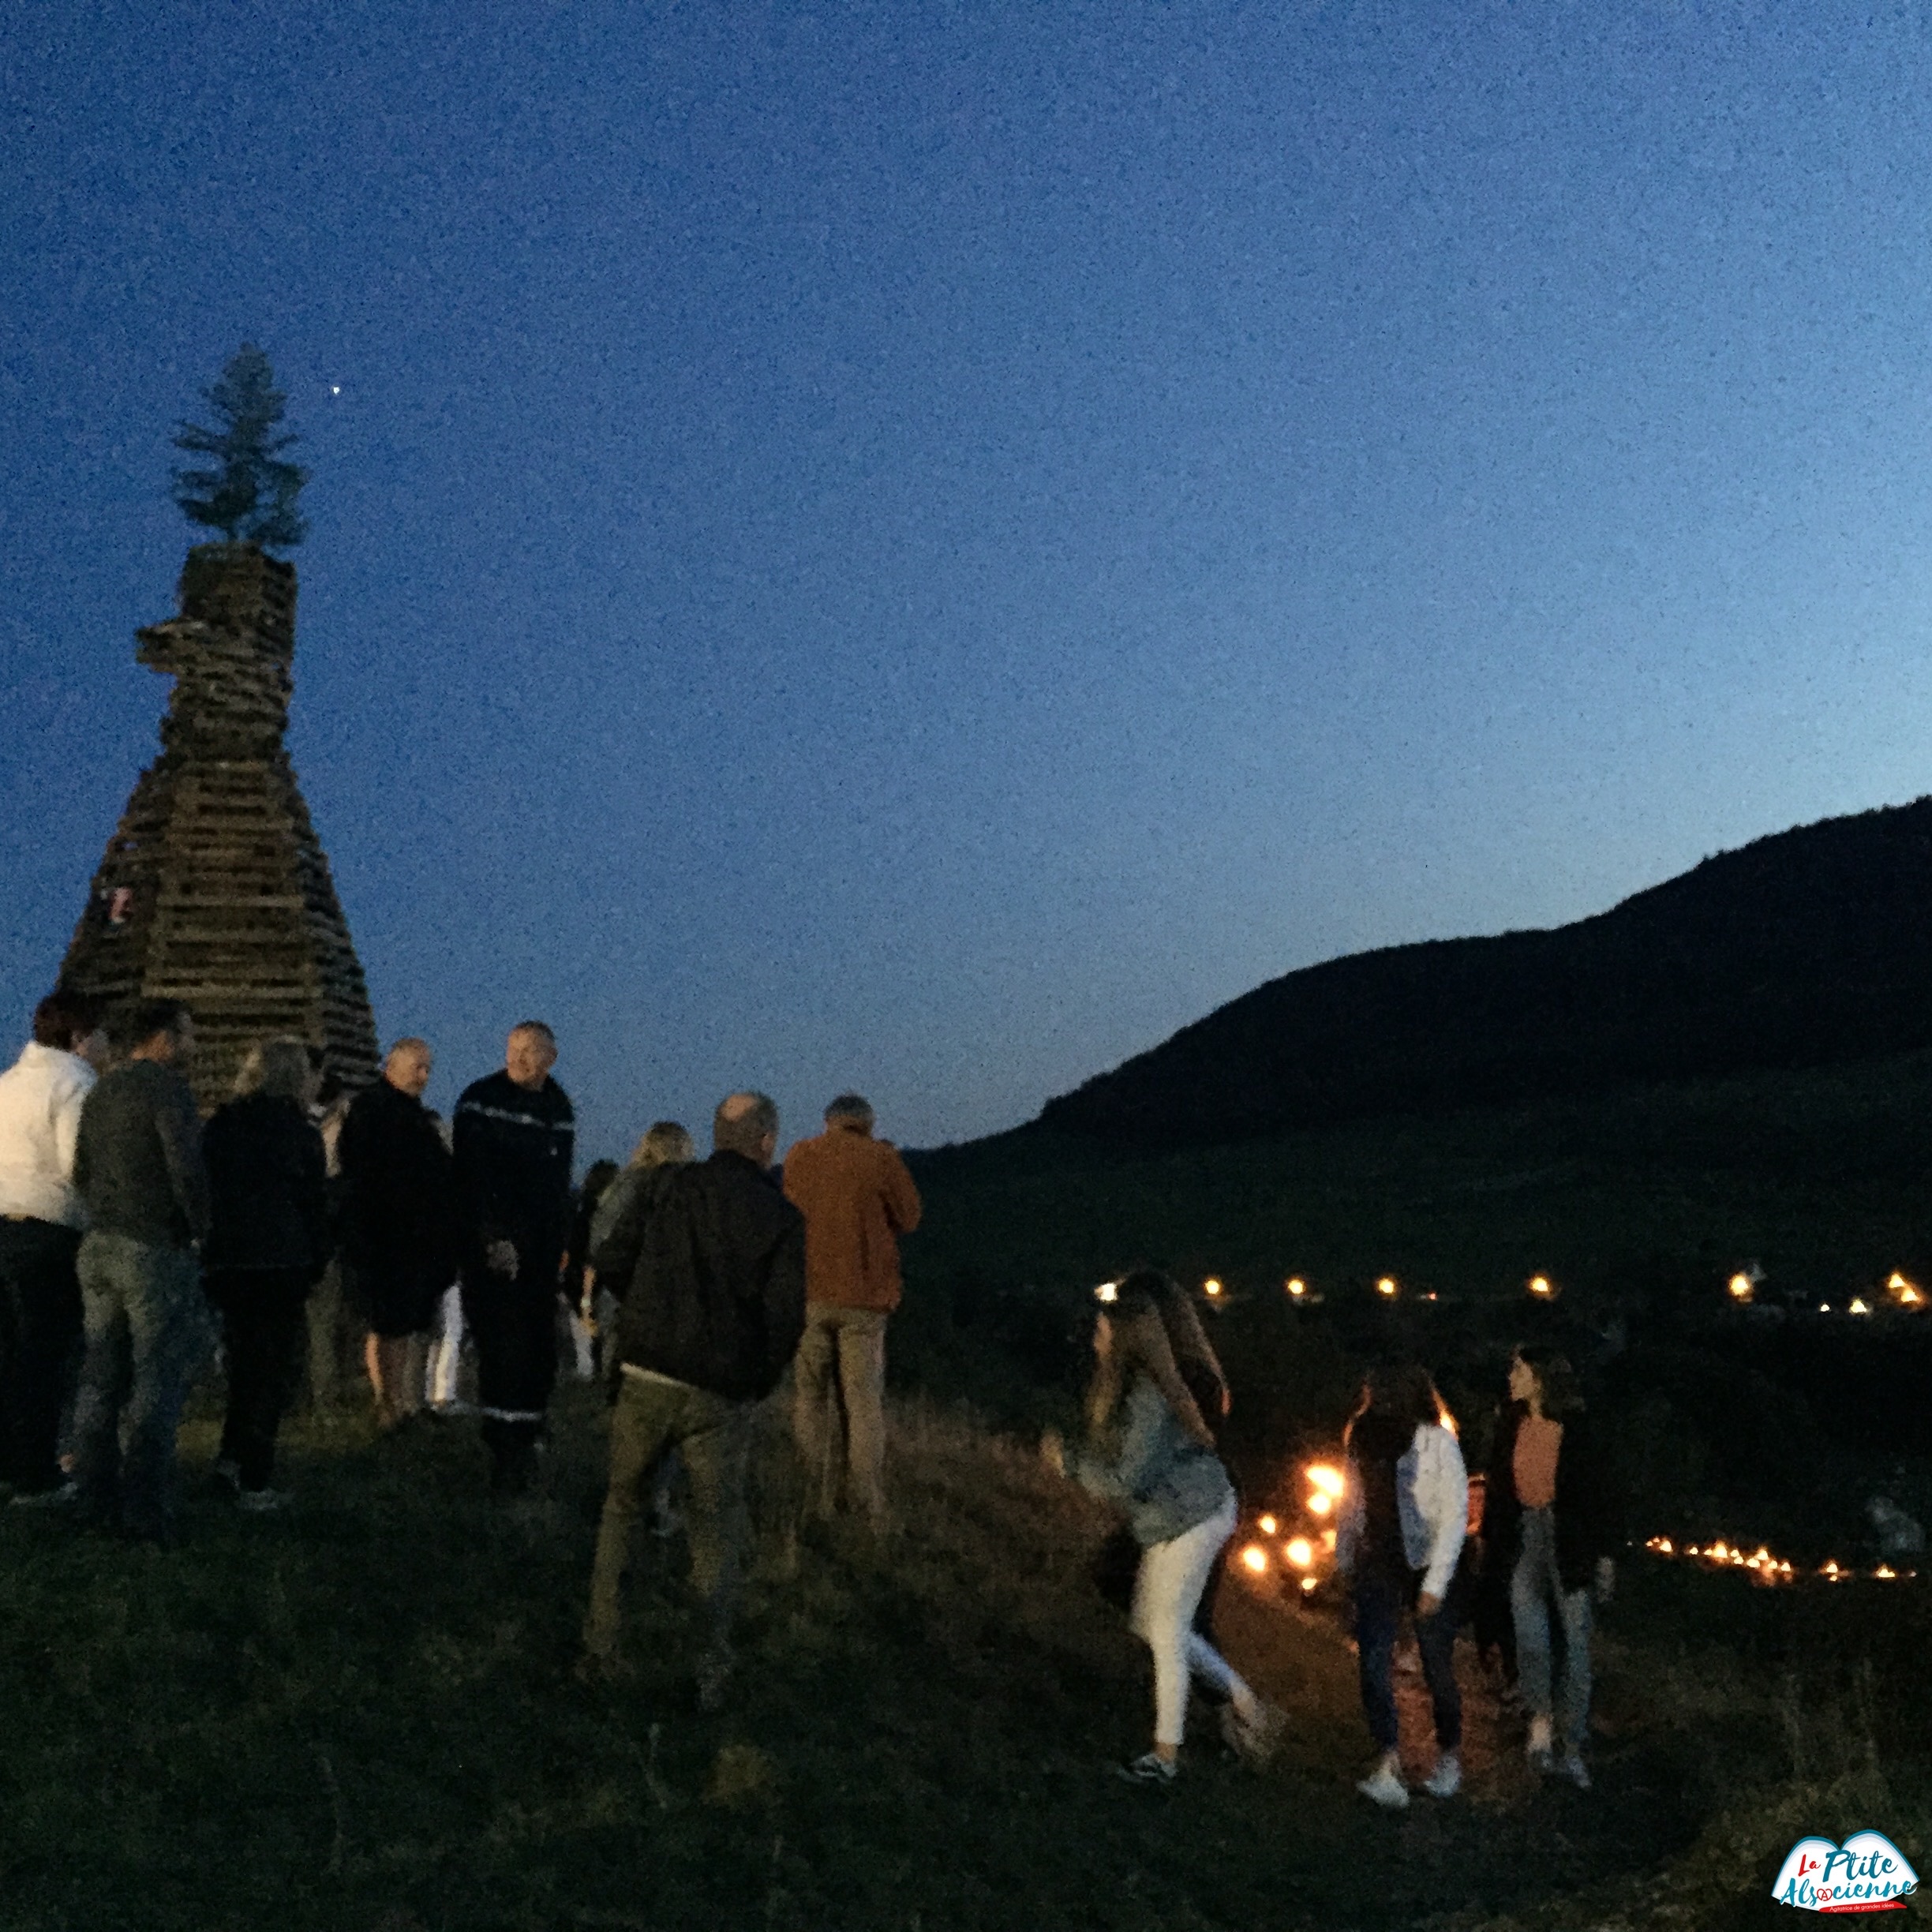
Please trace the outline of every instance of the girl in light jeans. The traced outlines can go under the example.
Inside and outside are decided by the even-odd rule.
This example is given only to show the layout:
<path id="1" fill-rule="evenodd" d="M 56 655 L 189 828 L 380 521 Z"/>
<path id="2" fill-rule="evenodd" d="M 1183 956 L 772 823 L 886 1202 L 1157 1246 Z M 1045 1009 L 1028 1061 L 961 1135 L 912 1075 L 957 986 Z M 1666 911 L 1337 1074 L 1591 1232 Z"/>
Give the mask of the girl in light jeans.
<path id="1" fill-rule="evenodd" d="M 1119 1769 L 1130 1782 L 1166 1784 L 1176 1777 L 1191 1678 L 1197 1675 L 1225 1693 L 1234 1715 L 1230 1739 L 1252 1758 L 1267 1754 L 1282 1722 L 1191 1625 L 1214 1559 L 1234 1530 L 1237 1508 L 1232 1485 L 1177 1374 L 1161 1304 L 1181 1290 L 1153 1271 L 1140 1271 L 1118 1284 L 1112 1305 L 1096 1317 L 1093 1342 L 1097 1365 L 1088 1410 L 1097 1443 L 1069 1460 L 1057 1436 L 1050 1432 L 1042 1447 L 1050 1464 L 1124 1509 L 1140 1550 L 1129 1625 L 1149 1647 L 1154 1664 L 1155 1719 L 1152 1748 Z"/>
<path id="2" fill-rule="evenodd" d="M 1486 1491 L 1485 1540 L 1501 1574 L 1508 1576 L 1521 1694 L 1530 1719 L 1526 1753 L 1531 1769 L 1589 1789 L 1592 1781 L 1585 1757 L 1592 1687 L 1590 1653 L 1593 1589 L 1598 1602 L 1608 1602 L 1616 1582 L 1613 1552 L 1623 1540 L 1620 1515 L 1608 1466 L 1594 1439 L 1578 1380 L 1567 1358 L 1548 1348 L 1519 1348 L 1510 1366 L 1510 1403 L 1495 1434 Z M 1560 1629 L 1564 1656 L 1561 1684 L 1552 1683 L 1552 1623 Z"/>

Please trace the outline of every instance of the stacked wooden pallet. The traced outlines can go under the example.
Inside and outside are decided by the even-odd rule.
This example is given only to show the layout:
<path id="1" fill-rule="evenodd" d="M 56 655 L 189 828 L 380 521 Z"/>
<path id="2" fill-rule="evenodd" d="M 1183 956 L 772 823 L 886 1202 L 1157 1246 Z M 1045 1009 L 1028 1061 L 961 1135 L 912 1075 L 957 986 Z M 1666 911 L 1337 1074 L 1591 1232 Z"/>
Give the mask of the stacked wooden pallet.
<path id="1" fill-rule="evenodd" d="M 296 588 L 294 567 L 248 545 L 208 545 L 191 551 L 181 582 L 181 615 L 139 633 L 139 660 L 176 678 L 158 759 L 141 775 L 107 849 L 63 966 L 63 983 L 103 998 L 165 997 L 183 1000 L 195 1014 L 200 1045 L 192 1078 L 204 1108 L 227 1096 L 249 1046 L 270 1036 L 294 1035 L 320 1052 L 325 1069 L 350 1085 L 367 1084 L 378 1073 L 376 1035 L 364 979 L 330 874 L 286 750 Z"/>

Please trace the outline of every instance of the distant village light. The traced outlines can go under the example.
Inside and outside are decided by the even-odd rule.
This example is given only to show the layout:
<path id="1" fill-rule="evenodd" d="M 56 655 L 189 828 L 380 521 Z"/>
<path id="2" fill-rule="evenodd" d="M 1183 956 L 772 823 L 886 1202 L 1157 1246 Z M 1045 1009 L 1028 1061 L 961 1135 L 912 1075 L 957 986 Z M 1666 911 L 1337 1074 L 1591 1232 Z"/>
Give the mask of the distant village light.
<path id="1" fill-rule="evenodd" d="M 1271 1536 L 1277 1533 L 1279 1526 L 1276 1518 L 1271 1514 L 1265 1514 L 1258 1518 L 1258 1527 L 1264 1534 Z"/>
<path id="2" fill-rule="evenodd" d="M 1848 1312 L 1854 1316 L 1869 1316 L 1872 1312 L 1870 1306 L 1861 1297 L 1854 1297 L 1849 1305 Z"/>
<path id="3" fill-rule="evenodd" d="M 1545 1275 L 1539 1274 L 1531 1278 L 1528 1284 L 1528 1291 L 1533 1297 L 1541 1299 L 1553 1299 L 1556 1291 L 1550 1279 Z"/>
<path id="4" fill-rule="evenodd" d="M 1211 1298 L 1219 1297 L 1222 1294 L 1222 1283 L 1219 1278 L 1209 1277 L 1204 1282 L 1204 1293 Z"/>
<path id="5" fill-rule="evenodd" d="M 1377 1293 L 1386 1297 L 1394 1297 L 1398 1293 L 1398 1284 L 1392 1277 L 1384 1276 L 1378 1279 L 1376 1285 Z"/>
<path id="6" fill-rule="evenodd" d="M 1305 1571 L 1310 1567 L 1314 1560 L 1313 1545 L 1305 1538 L 1298 1537 L 1290 1541 L 1286 1545 L 1285 1552 L 1290 1563 L 1297 1568 Z"/>
<path id="7" fill-rule="evenodd" d="M 1754 1285 L 1750 1274 L 1741 1271 L 1733 1275 L 1728 1283 L 1728 1292 L 1733 1301 L 1741 1305 L 1748 1304 L 1752 1301 L 1754 1292 Z"/>
<path id="8" fill-rule="evenodd" d="M 1096 1299 L 1103 1305 L 1111 1305 L 1118 1300 L 1118 1282 L 1110 1280 L 1099 1285 L 1095 1291 Z"/>
<path id="9" fill-rule="evenodd" d="M 1889 1290 L 1901 1307 L 1922 1306 L 1924 1303 L 1924 1295 L 1919 1288 L 1900 1273 L 1894 1272 L 1889 1279 L 1887 1286 Z"/>
<path id="10" fill-rule="evenodd" d="M 1290 1297 L 1297 1298 L 1304 1297 L 1306 1293 L 1306 1282 L 1300 1277 L 1290 1277 L 1285 1283 L 1286 1291 Z"/>
<path id="11" fill-rule="evenodd" d="M 1243 1565 L 1251 1574 L 1260 1575 L 1265 1573 L 1268 1567 L 1268 1559 L 1266 1551 L 1259 1544 L 1251 1543 L 1241 1551 L 1241 1558 Z"/>

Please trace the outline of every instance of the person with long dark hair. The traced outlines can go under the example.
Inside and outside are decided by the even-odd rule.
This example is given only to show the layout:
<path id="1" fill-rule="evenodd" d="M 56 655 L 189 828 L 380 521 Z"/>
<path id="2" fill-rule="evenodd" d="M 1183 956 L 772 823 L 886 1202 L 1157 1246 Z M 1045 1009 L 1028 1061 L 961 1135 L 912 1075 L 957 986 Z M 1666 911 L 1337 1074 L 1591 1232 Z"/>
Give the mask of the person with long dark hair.
<path id="1" fill-rule="evenodd" d="M 1561 1776 L 1585 1791 L 1592 1783 L 1584 1755 L 1592 1687 L 1590 1648 L 1592 1593 L 1607 1602 L 1616 1583 L 1613 1552 L 1623 1540 L 1615 1486 L 1591 1426 L 1580 1386 L 1567 1359 L 1552 1348 L 1519 1347 L 1510 1365 L 1510 1402 L 1496 1432 L 1486 1483 L 1485 1537 L 1491 1560 L 1509 1580 L 1520 1693 L 1530 1720 L 1526 1753 L 1533 1770 Z M 1552 1686 L 1552 1610 L 1562 1634 L 1565 1664 L 1559 1691 Z"/>
<path id="2" fill-rule="evenodd" d="M 1385 1808 L 1405 1808 L 1410 1795 L 1401 1772 L 1391 1664 L 1400 1618 L 1410 1612 L 1432 1710 L 1438 1760 L 1423 1788 L 1445 1799 L 1460 1789 L 1461 1706 L 1452 1662 L 1457 1616 L 1449 1598 L 1466 1526 L 1469 1486 L 1459 1446 L 1447 1426 L 1432 1379 L 1419 1364 L 1403 1363 L 1372 1369 L 1347 1436 L 1347 1481 L 1338 1537 L 1337 1567 L 1350 1579 L 1354 1611 L 1361 1701 L 1378 1758 L 1357 1790 Z"/>
<path id="3" fill-rule="evenodd" d="M 1120 1769 L 1130 1781 L 1165 1784 L 1177 1777 L 1191 1677 L 1197 1676 L 1220 1689 L 1231 1702 L 1235 1737 L 1252 1758 L 1264 1756 L 1280 1730 L 1282 1720 L 1191 1625 L 1214 1559 L 1233 1533 L 1237 1513 L 1234 1491 L 1176 1367 L 1168 1324 L 1181 1319 L 1169 1306 L 1182 1295 L 1177 1284 L 1155 1271 L 1141 1269 L 1118 1283 L 1114 1302 L 1096 1316 L 1092 1341 L 1097 1365 L 1087 1405 L 1091 1446 L 1069 1458 L 1053 1433 L 1042 1444 L 1047 1460 L 1090 1491 L 1123 1508 L 1141 1551 L 1129 1620 L 1154 1657 L 1155 1719 L 1151 1749 Z"/>

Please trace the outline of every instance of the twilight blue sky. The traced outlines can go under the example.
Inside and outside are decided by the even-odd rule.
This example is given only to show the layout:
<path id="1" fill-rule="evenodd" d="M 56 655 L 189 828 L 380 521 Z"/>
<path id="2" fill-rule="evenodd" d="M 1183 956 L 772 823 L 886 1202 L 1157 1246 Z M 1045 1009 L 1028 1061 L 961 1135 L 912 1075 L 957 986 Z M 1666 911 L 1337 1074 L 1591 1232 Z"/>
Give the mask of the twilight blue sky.
<path id="1" fill-rule="evenodd" d="M 245 336 L 272 356 L 309 466 L 293 748 L 388 1034 L 424 1031 L 442 1051 L 433 1103 L 495 1062 L 504 1023 L 537 1012 L 556 1024 L 591 1153 L 749 1080 L 778 1095 L 791 1135 L 841 1085 L 869 1091 L 894 1137 L 923 1144 L 990 1131 L 1268 976 L 1367 945 L 1569 920 L 1756 834 L 1931 788 L 1932 26 L 1907 6 L 1646 4 L 682 5 L 534 0 L 267 6 L 0 0 L 0 691 L 4 695 L 0 1011 L 21 1013 L 49 983 L 116 813 L 153 747 L 164 686 L 132 662 L 132 629 L 168 614 L 188 529 L 166 497 L 171 429 Z"/>

